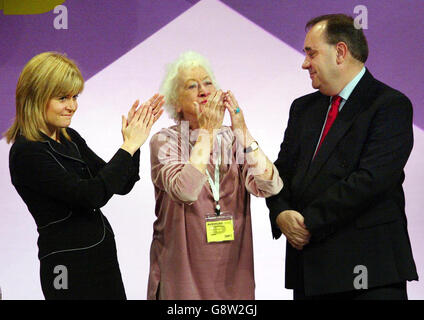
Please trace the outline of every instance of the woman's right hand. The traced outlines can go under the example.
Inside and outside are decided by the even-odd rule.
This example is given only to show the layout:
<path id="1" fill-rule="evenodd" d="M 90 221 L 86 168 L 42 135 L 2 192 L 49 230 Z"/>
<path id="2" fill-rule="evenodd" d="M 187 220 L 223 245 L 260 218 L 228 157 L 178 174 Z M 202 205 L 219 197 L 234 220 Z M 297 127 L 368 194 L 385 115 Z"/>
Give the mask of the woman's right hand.
<path id="1" fill-rule="evenodd" d="M 221 128 L 225 112 L 225 108 L 223 99 L 224 95 L 221 90 L 217 90 L 211 100 L 210 98 L 204 107 L 200 107 L 196 101 L 195 106 L 198 124 L 200 131 L 190 156 L 189 163 L 201 172 L 205 173 L 206 168 L 213 145 L 214 137 L 217 129 Z"/>
<path id="2" fill-rule="evenodd" d="M 144 103 L 137 109 L 138 105 L 138 100 L 134 103 L 128 114 L 129 119 L 128 120 L 122 115 L 122 128 L 121 130 L 124 142 L 121 148 L 133 155 L 144 143 L 147 139 L 150 133 L 150 131 L 153 125 L 163 113 L 163 109 L 161 109 L 164 103 L 164 97 L 156 95 Z"/>
<path id="3" fill-rule="evenodd" d="M 202 129 L 207 130 L 209 134 L 212 134 L 214 130 L 221 128 L 224 117 L 225 111 L 224 100 L 223 102 L 224 95 L 222 90 L 217 90 L 214 95 L 207 103 L 202 109 L 196 101 L 195 104 L 199 128 Z"/>

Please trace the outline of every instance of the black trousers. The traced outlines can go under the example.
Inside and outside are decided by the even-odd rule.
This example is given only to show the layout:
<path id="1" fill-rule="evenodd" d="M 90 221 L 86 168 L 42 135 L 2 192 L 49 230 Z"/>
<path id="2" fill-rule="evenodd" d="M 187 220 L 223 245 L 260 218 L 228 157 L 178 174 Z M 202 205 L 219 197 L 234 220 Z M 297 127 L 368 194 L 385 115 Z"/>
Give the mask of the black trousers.
<path id="1" fill-rule="evenodd" d="M 372 288 L 367 289 L 355 290 L 347 292 L 338 293 L 322 295 L 314 296 L 305 296 L 304 290 L 300 289 L 294 290 L 293 295 L 293 300 L 408 300 L 406 286 L 406 282 L 402 282 L 400 283 L 392 284 L 390 285 Z"/>

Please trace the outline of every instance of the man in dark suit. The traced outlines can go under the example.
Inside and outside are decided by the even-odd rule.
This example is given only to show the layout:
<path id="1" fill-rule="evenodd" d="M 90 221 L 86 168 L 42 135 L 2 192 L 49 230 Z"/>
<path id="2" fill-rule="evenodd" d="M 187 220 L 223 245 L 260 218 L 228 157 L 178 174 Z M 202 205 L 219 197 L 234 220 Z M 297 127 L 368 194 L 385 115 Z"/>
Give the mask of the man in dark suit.
<path id="1" fill-rule="evenodd" d="M 418 279 L 408 234 L 403 188 L 404 168 L 413 146 L 412 107 L 410 100 L 403 94 L 376 80 L 364 66 L 368 53 L 367 42 L 362 30 L 355 28 L 353 18 L 343 15 L 326 15 L 312 19 L 306 26 L 308 31 L 304 43 L 305 58 L 302 68 L 309 71 L 313 88 L 319 91 L 296 99 L 291 106 L 288 124 L 276 164 L 285 186 L 279 194 L 267 199 L 274 239 L 279 238 L 282 232 L 287 237 L 286 260 L 286 288 L 294 289 L 294 299 L 357 299 L 361 300 L 380 299 L 407 299 L 406 282 Z"/>

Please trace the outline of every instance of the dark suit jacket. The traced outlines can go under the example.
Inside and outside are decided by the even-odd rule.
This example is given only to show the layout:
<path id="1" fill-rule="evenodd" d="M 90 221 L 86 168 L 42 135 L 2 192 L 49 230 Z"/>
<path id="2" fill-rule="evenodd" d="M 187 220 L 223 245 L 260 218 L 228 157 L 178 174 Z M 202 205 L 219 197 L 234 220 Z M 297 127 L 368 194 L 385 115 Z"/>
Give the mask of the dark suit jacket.
<path id="1" fill-rule="evenodd" d="M 139 178 L 139 150 L 132 156 L 121 148 L 107 164 L 95 154 L 75 130 L 68 128 L 67 130 L 73 142 L 62 139 L 62 145 L 44 135 L 45 141 L 39 142 L 29 141 L 22 136 L 18 137 L 10 150 L 9 159 L 9 165 L 12 182 L 21 197 L 26 204 L 36 223 L 39 234 L 38 244 L 40 260 L 56 252 L 64 252 L 75 249 L 87 248 L 102 243 L 107 228 L 113 231 L 106 218 L 100 210 L 114 194 L 125 194 L 129 192 Z"/>
<path id="2" fill-rule="evenodd" d="M 290 209 L 298 211 L 304 216 L 306 225 L 312 236 L 309 244 L 299 251 L 286 244 L 286 288 L 297 288 L 304 283 L 305 295 L 317 295 L 355 290 L 353 282 L 360 272 L 354 273 L 355 266 L 361 265 L 367 267 L 369 288 L 418 278 L 407 231 L 407 221 L 404 210 L 405 203 L 402 185 L 404 178 L 404 168 L 413 146 L 412 105 L 406 96 L 376 80 L 367 70 L 336 119 L 314 160 L 312 159 L 329 106 L 329 97 L 317 92 L 296 99 L 292 104 L 287 128 L 276 164 L 285 186 L 279 194 L 267 199 L 274 239 L 282 235 L 276 223 L 276 218 L 280 212 Z"/>

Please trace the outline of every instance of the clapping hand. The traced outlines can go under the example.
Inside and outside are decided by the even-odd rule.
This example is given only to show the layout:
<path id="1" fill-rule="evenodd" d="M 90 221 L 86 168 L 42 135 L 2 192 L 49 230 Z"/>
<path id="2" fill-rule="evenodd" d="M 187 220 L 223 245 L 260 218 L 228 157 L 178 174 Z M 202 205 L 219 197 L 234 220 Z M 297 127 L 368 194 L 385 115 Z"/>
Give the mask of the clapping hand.
<path id="1" fill-rule="evenodd" d="M 225 112 L 225 108 L 223 104 L 223 91 L 219 90 L 215 92 L 213 97 L 209 99 L 204 107 L 200 106 L 197 102 L 194 102 L 199 128 L 202 129 L 207 130 L 209 134 L 212 134 L 214 130 L 221 128 L 224 117 Z"/>
<path id="2" fill-rule="evenodd" d="M 162 107 L 164 103 L 164 98 L 162 95 L 156 94 L 155 95 L 141 105 L 140 107 L 147 106 L 153 107 L 152 108 L 152 109 L 154 117 L 154 122 L 162 115 L 163 111 Z M 134 115 L 139 104 L 139 100 L 137 99 L 134 103 L 130 110 L 129 110 L 127 118 L 127 124 L 129 124 L 134 116 Z"/>
<path id="3" fill-rule="evenodd" d="M 225 93 L 224 98 L 224 105 L 228 111 L 229 111 L 232 123 L 232 129 L 235 130 L 239 129 L 240 130 L 246 130 L 246 125 L 243 113 L 239 106 L 239 105 L 232 92 L 230 91 L 229 91 Z"/>
<path id="4" fill-rule="evenodd" d="M 238 103 L 231 91 L 225 92 L 224 101 L 224 106 L 229 112 L 231 119 L 231 123 L 232 123 L 231 127 L 238 141 L 245 147 L 247 147 L 253 139 L 248 131 L 243 112 L 240 108 Z"/>
<path id="5" fill-rule="evenodd" d="M 139 106 L 139 99 L 135 102 L 128 113 L 128 119 L 122 116 L 122 128 L 121 130 L 124 142 L 121 148 L 133 155 L 144 143 L 147 139 L 150 133 L 150 131 L 153 125 L 159 118 L 162 115 L 163 111 L 162 107 L 164 103 L 164 97 L 156 93 L 154 96 L 144 103 Z"/>

